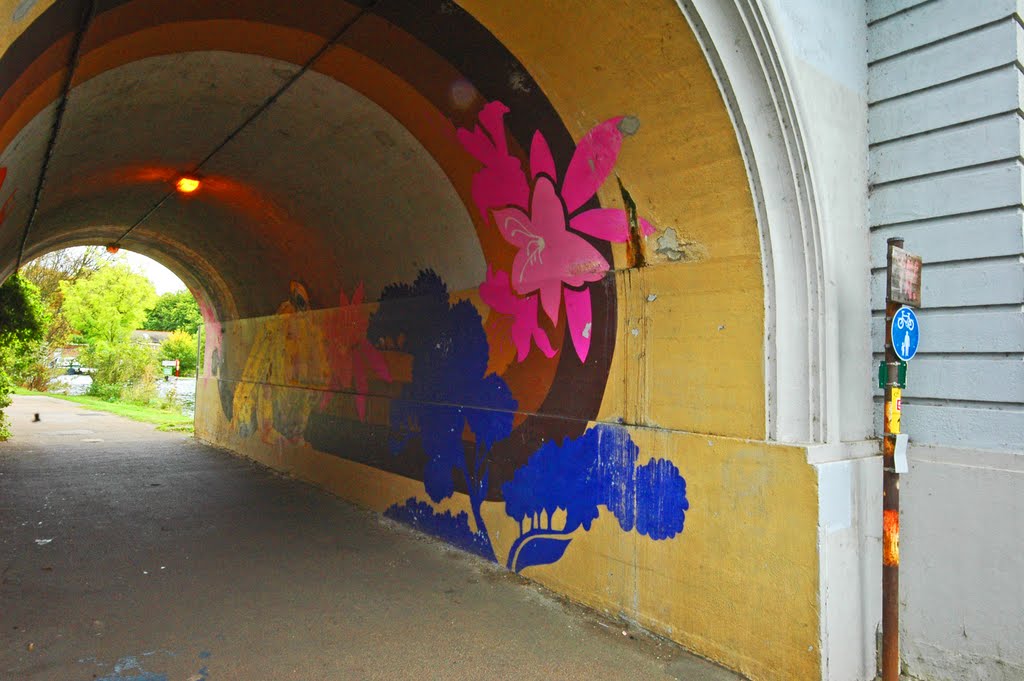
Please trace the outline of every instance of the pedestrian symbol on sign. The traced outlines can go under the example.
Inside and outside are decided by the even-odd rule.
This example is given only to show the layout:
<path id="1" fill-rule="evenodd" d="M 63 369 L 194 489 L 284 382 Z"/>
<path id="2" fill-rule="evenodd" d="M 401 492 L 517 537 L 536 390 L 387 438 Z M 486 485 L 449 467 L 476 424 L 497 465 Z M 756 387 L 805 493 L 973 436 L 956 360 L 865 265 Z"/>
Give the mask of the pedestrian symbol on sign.
<path id="1" fill-rule="evenodd" d="M 919 325 L 916 315 L 912 309 L 907 307 L 901 307 L 896 313 L 892 321 L 890 334 L 893 347 L 898 357 L 904 361 L 908 361 L 916 355 L 920 338 Z"/>

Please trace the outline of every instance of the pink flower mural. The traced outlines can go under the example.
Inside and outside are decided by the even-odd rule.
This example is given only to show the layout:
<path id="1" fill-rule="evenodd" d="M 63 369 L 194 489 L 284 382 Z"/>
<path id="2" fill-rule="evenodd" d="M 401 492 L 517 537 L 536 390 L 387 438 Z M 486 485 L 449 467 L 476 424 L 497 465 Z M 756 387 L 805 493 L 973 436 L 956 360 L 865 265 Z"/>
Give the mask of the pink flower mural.
<path id="1" fill-rule="evenodd" d="M 354 388 L 357 411 L 360 420 L 366 421 L 366 400 L 371 372 L 381 380 L 388 382 L 392 380 L 391 375 L 382 353 L 369 342 L 367 335 L 369 316 L 362 307 L 365 297 L 364 288 L 361 282 L 355 290 L 350 301 L 343 289 L 340 293 L 340 307 L 325 325 L 326 353 L 331 370 L 331 389 Z M 321 401 L 321 409 L 330 398 L 331 393 L 325 393 Z"/>
<path id="2" fill-rule="evenodd" d="M 500 102 L 489 102 L 480 112 L 478 125 L 471 131 L 462 129 L 456 134 L 465 149 L 484 165 L 473 178 L 472 196 L 483 218 L 493 220 L 505 240 L 518 249 L 510 273 L 490 271 L 480 290 L 482 299 L 498 313 L 513 315 L 512 339 L 516 347 L 518 361 L 524 361 L 534 343 L 548 357 L 555 355 L 547 336 L 536 320 L 537 298 L 553 326 L 557 326 L 564 297 L 567 325 L 577 355 L 583 363 L 589 353 L 592 325 L 592 313 L 589 286 L 605 277 L 611 265 L 583 235 L 611 242 L 629 241 L 629 223 L 625 210 L 612 208 L 582 209 L 608 177 L 616 161 L 626 130 L 635 128 L 635 119 L 612 118 L 594 127 L 578 143 L 560 186 L 551 150 L 541 131 L 535 132 L 531 145 L 528 177 L 520 160 L 509 153 L 503 117 L 510 110 Z M 654 227 L 641 217 L 637 222 L 643 235 L 653 234 Z"/>
<path id="3" fill-rule="evenodd" d="M 479 290 L 482 300 L 498 313 L 512 316 L 513 321 L 510 335 L 517 350 L 517 359 L 520 363 L 525 360 L 531 347 L 531 342 L 535 343 L 544 355 L 549 358 L 553 357 L 556 353 L 546 332 L 539 326 L 537 317 L 538 303 L 537 296 L 519 297 L 512 291 L 508 272 L 496 271 L 489 268 L 486 281 L 480 284 Z"/>

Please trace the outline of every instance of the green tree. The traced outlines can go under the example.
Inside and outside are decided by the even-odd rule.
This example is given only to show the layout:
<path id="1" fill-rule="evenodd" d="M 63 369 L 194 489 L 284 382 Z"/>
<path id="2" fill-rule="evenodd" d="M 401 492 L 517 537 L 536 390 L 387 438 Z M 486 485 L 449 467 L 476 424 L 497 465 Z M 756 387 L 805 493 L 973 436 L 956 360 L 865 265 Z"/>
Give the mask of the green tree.
<path id="1" fill-rule="evenodd" d="M 89 345 L 102 341 L 111 344 L 127 343 L 133 330 L 140 328 L 146 317 L 146 310 L 152 306 L 156 298 L 152 283 L 144 276 L 135 272 L 125 263 L 102 265 L 96 272 L 73 283 L 61 282 L 60 287 L 64 297 L 63 311 L 68 321 L 84 338 Z"/>
<path id="2" fill-rule="evenodd" d="M 31 354 L 42 340 L 47 323 L 46 314 L 40 298 L 38 287 L 16 274 L 7 279 L 0 288 L 0 441 L 10 437 L 9 424 L 6 417 L 2 412 L 11 402 L 9 395 L 13 384 L 9 373 L 17 362 L 27 354 Z"/>
<path id="3" fill-rule="evenodd" d="M 112 343 L 105 340 L 98 340 L 89 344 L 81 357 L 83 364 L 93 368 L 92 381 L 89 387 L 88 394 L 110 401 L 126 401 L 146 404 L 156 396 L 156 372 L 154 352 L 148 345 L 126 341 Z"/>
<path id="4" fill-rule="evenodd" d="M 60 282 L 73 283 L 95 272 L 103 263 L 112 261 L 113 256 L 106 254 L 100 246 L 66 248 L 51 252 L 24 265 L 18 274 L 38 287 L 41 300 L 48 316 L 48 322 L 43 343 L 39 343 L 35 352 L 24 356 L 14 367 L 13 378 L 23 386 L 40 391 L 47 390 L 51 380 L 58 371 L 53 367 L 55 354 L 68 343 L 73 331 L 63 313 L 63 295 Z"/>
<path id="5" fill-rule="evenodd" d="M 161 360 L 180 360 L 180 375 L 189 375 L 195 372 L 197 361 L 197 348 L 195 336 L 185 331 L 174 331 L 160 346 L 157 357 Z"/>
<path id="6" fill-rule="evenodd" d="M 186 290 L 182 291 L 164 293 L 157 299 L 155 305 L 148 311 L 144 328 L 149 330 L 166 331 L 172 331 L 183 330 L 191 334 L 195 334 L 202 320 L 198 304 L 190 292 Z"/>

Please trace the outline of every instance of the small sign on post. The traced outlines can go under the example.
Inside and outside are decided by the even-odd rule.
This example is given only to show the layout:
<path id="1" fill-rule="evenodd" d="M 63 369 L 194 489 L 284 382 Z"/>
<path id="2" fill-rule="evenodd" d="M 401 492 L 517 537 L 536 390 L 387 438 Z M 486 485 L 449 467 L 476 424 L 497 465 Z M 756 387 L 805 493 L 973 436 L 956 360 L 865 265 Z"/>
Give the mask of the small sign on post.
<path id="1" fill-rule="evenodd" d="M 888 297 L 890 301 L 918 308 L 921 306 L 921 282 L 922 258 L 894 245 L 890 247 L 891 268 L 890 272 Z"/>

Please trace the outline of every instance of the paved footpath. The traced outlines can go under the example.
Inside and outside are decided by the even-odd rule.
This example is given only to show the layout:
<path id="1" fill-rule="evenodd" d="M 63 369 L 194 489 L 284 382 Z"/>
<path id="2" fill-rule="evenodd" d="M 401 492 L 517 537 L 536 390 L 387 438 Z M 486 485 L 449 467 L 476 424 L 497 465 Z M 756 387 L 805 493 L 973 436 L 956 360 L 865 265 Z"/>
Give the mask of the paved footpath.
<path id="1" fill-rule="evenodd" d="M 638 680 L 735 681 L 736 677 L 661 640 L 560 601 L 503 570 L 393 524 L 301 482 L 285 478 L 182 435 L 156 432 L 153 427 L 50 398 L 17 396 L 9 410 L 15 437 L 0 448 L 0 681 L 283 681 L 436 679 L 441 680 Z"/>

